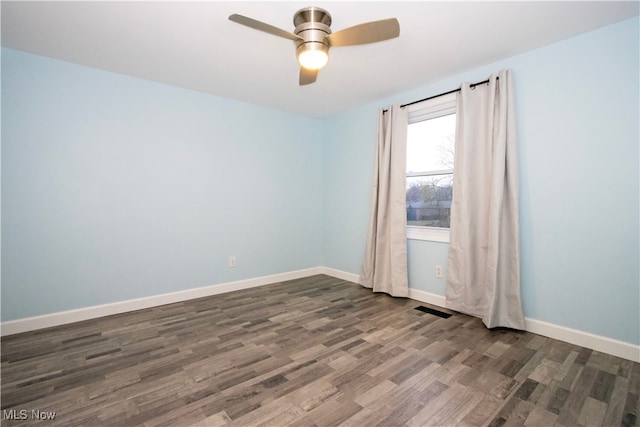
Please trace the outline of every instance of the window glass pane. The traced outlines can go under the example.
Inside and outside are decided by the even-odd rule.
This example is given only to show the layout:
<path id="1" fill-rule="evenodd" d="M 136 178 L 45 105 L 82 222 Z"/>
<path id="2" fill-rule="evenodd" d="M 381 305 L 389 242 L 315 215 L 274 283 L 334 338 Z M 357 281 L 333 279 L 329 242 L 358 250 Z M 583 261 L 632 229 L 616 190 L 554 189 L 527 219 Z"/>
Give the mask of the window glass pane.
<path id="1" fill-rule="evenodd" d="M 407 209 L 407 225 L 417 226 L 440 227 L 450 228 L 450 213 L 453 185 L 453 174 L 444 174 L 424 177 L 407 177 L 406 201 Z"/>
<path id="2" fill-rule="evenodd" d="M 456 114 L 448 115 L 411 124 L 408 126 L 407 145 L 407 172 L 422 172 L 438 170 L 452 170 L 453 166 Z"/>

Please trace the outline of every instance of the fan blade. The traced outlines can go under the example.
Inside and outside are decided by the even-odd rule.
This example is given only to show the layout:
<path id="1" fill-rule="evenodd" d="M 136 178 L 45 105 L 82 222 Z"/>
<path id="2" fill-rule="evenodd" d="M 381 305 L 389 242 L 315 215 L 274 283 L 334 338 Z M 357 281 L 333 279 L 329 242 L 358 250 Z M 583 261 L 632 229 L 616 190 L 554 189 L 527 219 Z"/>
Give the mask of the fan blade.
<path id="1" fill-rule="evenodd" d="M 320 70 L 310 70 L 303 67 L 300 68 L 299 84 L 300 86 L 305 85 L 307 85 L 315 82 L 317 77 L 318 71 Z"/>
<path id="2" fill-rule="evenodd" d="M 393 38 L 398 37 L 400 32 L 399 21 L 395 18 L 385 19 L 361 24 L 338 31 L 327 36 L 331 46 L 346 46 L 364 44 L 378 42 Z"/>
<path id="3" fill-rule="evenodd" d="M 277 36 L 289 39 L 295 41 L 300 40 L 304 40 L 302 37 L 279 28 L 253 19 L 242 15 L 237 14 L 233 14 L 228 17 L 230 21 L 261 31 Z"/>

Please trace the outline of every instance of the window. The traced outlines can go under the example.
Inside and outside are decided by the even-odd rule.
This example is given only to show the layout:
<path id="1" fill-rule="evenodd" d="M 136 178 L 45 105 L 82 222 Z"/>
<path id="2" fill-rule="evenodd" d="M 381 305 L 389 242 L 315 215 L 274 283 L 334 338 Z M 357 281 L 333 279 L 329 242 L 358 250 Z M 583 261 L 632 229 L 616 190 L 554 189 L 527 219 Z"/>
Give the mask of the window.
<path id="1" fill-rule="evenodd" d="M 411 239 L 429 240 L 445 242 L 449 242 L 450 213 L 453 188 L 453 167 L 456 120 L 456 102 L 455 93 L 410 106 L 407 140 L 407 183 L 406 194 L 407 216 L 407 237 Z"/>

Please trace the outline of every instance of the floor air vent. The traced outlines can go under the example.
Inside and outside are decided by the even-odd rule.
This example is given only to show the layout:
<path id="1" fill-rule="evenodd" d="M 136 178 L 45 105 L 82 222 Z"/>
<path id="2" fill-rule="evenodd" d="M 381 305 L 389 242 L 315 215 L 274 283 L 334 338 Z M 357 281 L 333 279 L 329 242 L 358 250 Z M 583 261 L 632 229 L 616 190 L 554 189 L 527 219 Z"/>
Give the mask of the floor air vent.
<path id="1" fill-rule="evenodd" d="M 415 308 L 415 309 L 425 313 L 431 314 L 445 319 L 451 317 L 451 314 L 443 312 L 423 306 L 419 306 Z"/>

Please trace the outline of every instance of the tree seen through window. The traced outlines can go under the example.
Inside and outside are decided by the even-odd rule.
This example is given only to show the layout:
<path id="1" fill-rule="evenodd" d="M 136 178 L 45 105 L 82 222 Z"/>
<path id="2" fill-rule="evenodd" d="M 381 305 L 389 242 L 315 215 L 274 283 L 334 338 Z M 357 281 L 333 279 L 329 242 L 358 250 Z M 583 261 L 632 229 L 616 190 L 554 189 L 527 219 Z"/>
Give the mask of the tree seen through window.
<path id="1" fill-rule="evenodd" d="M 407 155 L 407 185 L 406 192 L 407 226 L 450 228 L 450 213 L 453 190 L 453 170 L 455 131 L 455 114 L 446 115 L 410 124 L 408 128 Z"/>

